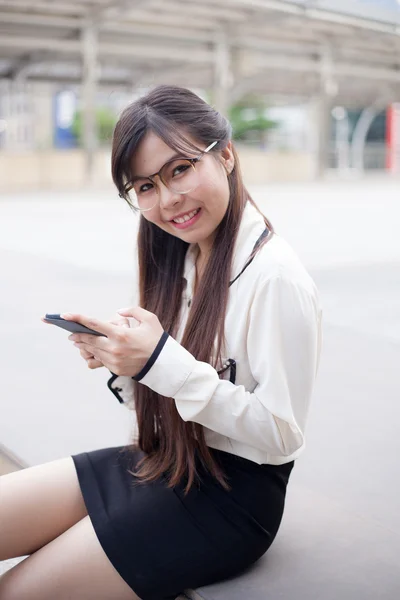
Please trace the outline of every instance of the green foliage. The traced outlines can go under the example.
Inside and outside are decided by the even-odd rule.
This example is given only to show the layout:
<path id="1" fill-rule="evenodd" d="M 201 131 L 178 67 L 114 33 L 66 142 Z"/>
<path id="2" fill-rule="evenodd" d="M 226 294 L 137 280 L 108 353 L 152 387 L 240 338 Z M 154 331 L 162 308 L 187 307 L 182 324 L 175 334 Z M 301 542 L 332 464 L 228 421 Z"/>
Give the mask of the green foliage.
<path id="1" fill-rule="evenodd" d="M 97 139 L 100 145 L 105 145 L 111 143 L 114 128 L 117 121 L 117 116 L 109 109 L 105 107 L 100 107 L 95 110 L 96 127 Z M 79 145 L 82 146 L 83 142 L 83 124 L 82 111 L 79 110 L 75 112 L 72 127 L 73 133 L 77 140 Z"/>
<path id="2" fill-rule="evenodd" d="M 264 143 L 268 131 L 278 127 L 279 123 L 270 119 L 266 115 L 267 107 L 264 101 L 260 98 L 256 96 L 248 96 L 236 104 L 231 106 L 229 112 L 229 118 L 233 128 L 233 139 L 240 141 L 254 141 L 260 143 Z"/>
<path id="3" fill-rule="evenodd" d="M 231 106 L 228 115 L 233 128 L 233 140 L 259 144 L 264 144 L 268 135 L 268 131 L 278 127 L 279 123 L 268 118 L 267 113 L 267 106 L 263 99 L 257 96 L 249 95 L 237 103 Z M 113 132 L 117 119 L 117 117 L 113 111 L 105 107 L 98 107 L 95 114 L 96 120 L 97 138 L 100 145 L 110 144 L 112 139 Z M 83 127 L 82 110 L 75 111 L 72 127 L 73 134 L 76 138 L 79 145 L 82 146 L 83 140 Z"/>

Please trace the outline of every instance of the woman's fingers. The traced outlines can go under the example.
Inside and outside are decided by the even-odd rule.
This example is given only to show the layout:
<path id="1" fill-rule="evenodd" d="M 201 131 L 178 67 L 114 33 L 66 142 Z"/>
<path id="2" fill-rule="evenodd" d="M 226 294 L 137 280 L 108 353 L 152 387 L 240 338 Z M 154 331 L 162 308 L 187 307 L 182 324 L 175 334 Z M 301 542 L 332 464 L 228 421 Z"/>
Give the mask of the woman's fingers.
<path id="1" fill-rule="evenodd" d="M 92 351 L 89 351 L 83 348 L 83 343 L 79 343 L 75 342 L 75 346 L 79 349 L 81 355 L 87 363 L 88 367 L 91 369 L 95 369 L 99 368 L 104 367 L 104 363 L 98 358 L 100 357 L 95 358 Z M 110 324 L 126 328 L 130 328 L 130 322 L 128 318 L 118 315 L 109 320 Z M 100 356 L 100 353 L 103 354 L 98 346 L 103 342 L 101 339 L 99 344 L 99 339 L 92 336 L 86 336 L 86 338 L 89 342 L 91 340 L 96 343 L 96 351 Z"/>
<path id="2" fill-rule="evenodd" d="M 84 315 L 68 313 L 64 313 L 60 316 L 66 320 L 74 321 L 86 327 L 104 335 L 107 338 L 111 337 L 112 338 L 115 333 L 115 326 L 108 322 L 103 321 L 93 317 L 88 317 Z M 84 334 L 85 336 L 90 335 L 88 334 Z"/>
<path id="3" fill-rule="evenodd" d="M 96 359 L 92 358 L 91 358 L 87 360 L 88 367 L 91 369 L 95 369 L 100 368 L 105 366 L 101 363 L 101 362 Z"/>
<path id="4" fill-rule="evenodd" d="M 109 321 L 111 324 L 119 326 L 130 327 L 130 324 L 128 318 L 120 316 L 116 316 L 118 317 L 115 317 Z"/>
<path id="5" fill-rule="evenodd" d="M 81 356 L 85 359 L 89 367 L 89 368 L 94 369 L 99 368 L 105 366 L 100 361 L 94 358 L 93 354 L 90 353 L 85 350 L 81 349 L 80 352 Z"/>

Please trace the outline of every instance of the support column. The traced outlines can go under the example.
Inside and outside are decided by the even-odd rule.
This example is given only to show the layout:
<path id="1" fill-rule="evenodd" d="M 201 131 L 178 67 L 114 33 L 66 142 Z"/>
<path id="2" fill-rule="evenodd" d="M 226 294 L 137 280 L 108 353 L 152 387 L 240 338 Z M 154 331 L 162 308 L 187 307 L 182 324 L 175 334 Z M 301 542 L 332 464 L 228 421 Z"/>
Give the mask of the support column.
<path id="1" fill-rule="evenodd" d="M 343 106 L 335 106 L 332 111 L 332 115 L 335 120 L 336 167 L 340 175 L 347 175 L 350 168 L 350 126 L 348 112 Z"/>
<path id="2" fill-rule="evenodd" d="M 95 111 L 96 107 L 97 73 L 98 37 L 98 31 L 96 26 L 92 23 L 87 23 L 82 30 L 82 59 L 83 69 L 82 92 L 82 112 L 83 134 L 83 146 L 85 153 L 85 174 L 87 183 L 92 183 L 94 178 L 94 165 L 95 153 L 97 146 L 97 137 Z"/>
<path id="3" fill-rule="evenodd" d="M 325 46 L 321 58 L 320 89 L 316 104 L 317 106 L 316 114 L 317 122 L 317 144 L 316 173 L 318 178 L 324 178 L 329 166 L 329 157 L 331 133 L 331 114 L 334 99 L 338 92 L 338 86 L 333 74 L 333 63 L 331 49 Z"/>
<path id="4" fill-rule="evenodd" d="M 216 33 L 215 46 L 214 81 L 213 103 L 216 109 L 224 115 L 226 116 L 229 108 L 229 91 L 232 85 L 231 60 L 230 49 L 227 34 L 225 30 L 220 30 Z"/>

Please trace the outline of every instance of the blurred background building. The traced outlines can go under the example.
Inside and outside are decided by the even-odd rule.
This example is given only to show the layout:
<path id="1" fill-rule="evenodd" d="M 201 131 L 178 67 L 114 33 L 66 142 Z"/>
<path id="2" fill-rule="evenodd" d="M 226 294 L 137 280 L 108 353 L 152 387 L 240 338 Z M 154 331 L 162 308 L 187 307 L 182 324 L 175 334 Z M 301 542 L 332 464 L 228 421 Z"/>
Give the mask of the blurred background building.
<path id="1" fill-rule="evenodd" d="M 131 0 L 0 0 L 0 186 L 5 189 L 23 187 L 110 181 L 109 152 L 113 126 L 121 109 L 149 86 L 158 83 L 174 83 L 194 89 L 232 119 L 246 177 L 250 183 L 264 183 L 272 179 L 312 179 L 333 171 L 342 176 L 369 170 L 399 172 L 400 42 L 400 3 L 394 0 Z"/>

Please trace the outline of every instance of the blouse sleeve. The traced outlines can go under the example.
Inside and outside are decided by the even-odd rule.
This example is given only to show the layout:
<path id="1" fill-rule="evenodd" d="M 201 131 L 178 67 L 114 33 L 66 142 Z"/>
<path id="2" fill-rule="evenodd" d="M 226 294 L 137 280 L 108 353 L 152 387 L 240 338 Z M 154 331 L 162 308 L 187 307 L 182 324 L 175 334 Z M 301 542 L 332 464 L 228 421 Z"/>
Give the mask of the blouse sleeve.
<path id="1" fill-rule="evenodd" d="M 163 396 L 174 398 L 178 412 L 184 421 L 193 421 L 232 439 L 255 446 L 274 456 L 290 456 L 303 445 L 305 428 L 310 401 L 318 369 L 321 344 L 321 312 L 317 290 L 313 292 L 281 274 L 260 283 L 249 311 L 246 343 L 250 368 L 257 386 L 250 392 L 244 387 L 219 378 L 217 371 L 209 364 L 197 360 L 173 338 L 165 334 L 164 342 L 158 346 L 157 355 L 150 358 L 149 365 L 135 379 Z"/>

